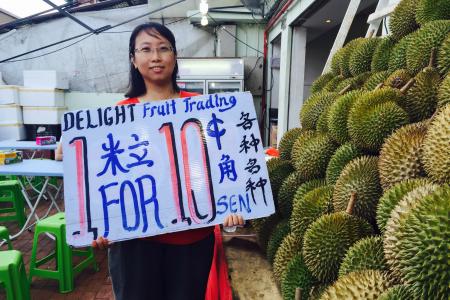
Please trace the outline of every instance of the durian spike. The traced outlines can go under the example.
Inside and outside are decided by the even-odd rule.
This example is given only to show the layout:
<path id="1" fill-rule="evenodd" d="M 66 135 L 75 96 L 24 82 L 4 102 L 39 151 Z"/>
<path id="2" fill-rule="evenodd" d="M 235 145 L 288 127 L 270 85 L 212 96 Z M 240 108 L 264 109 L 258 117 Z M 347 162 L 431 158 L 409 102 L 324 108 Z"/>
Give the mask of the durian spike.
<path id="1" fill-rule="evenodd" d="M 412 77 L 400 90 L 400 91 L 402 94 L 406 94 L 407 91 L 414 85 L 415 81 L 414 77 L 413 79 Z"/>
<path id="2" fill-rule="evenodd" d="M 367 37 L 370 38 L 372 38 L 375 33 L 375 30 L 371 30 L 368 35 Z"/>
<path id="3" fill-rule="evenodd" d="M 427 68 L 428 67 L 432 68 L 434 64 L 436 54 L 436 50 L 437 49 L 433 48 L 432 47 L 429 61 Z"/>
<path id="4" fill-rule="evenodd" d="M 351 84 L 348 85 L 341 90 L 338 94 L 341 95 L 345 94 L 351 87 Z"/>
<path id="5" fill-rule="evenodd" d="M 374 90 L 376 90 L 381 89 L 384 85 L 383 81 L 382 83 L 380 83 L 376 86 Z"/>
<path id="6" fill-rule="evenodd" d="M 301 300 L 302 298 L 302 288 L 297 287 L 295 293 L 295 300 Z"/>
<path id="7" fill-rule="evenodd" d="M 348 205 L 346 209 L 346 213 L 350 215 L 352 215 L 354 206 L 355 206 L 356 198 L 356 192 L 351 192 L 350 200 L 349 201 Z"/>

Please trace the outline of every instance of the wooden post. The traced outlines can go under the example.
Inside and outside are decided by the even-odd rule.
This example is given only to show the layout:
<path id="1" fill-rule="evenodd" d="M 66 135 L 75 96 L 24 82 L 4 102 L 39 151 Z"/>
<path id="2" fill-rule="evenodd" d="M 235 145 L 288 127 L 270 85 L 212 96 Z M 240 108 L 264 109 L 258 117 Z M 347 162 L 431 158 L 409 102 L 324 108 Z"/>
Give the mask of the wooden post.
<path id="1" fill-rule="evenodd" d="M 295 293 L 295 300 L 301 300 L 302 298 L 302 288 L 297 287 Z"/>

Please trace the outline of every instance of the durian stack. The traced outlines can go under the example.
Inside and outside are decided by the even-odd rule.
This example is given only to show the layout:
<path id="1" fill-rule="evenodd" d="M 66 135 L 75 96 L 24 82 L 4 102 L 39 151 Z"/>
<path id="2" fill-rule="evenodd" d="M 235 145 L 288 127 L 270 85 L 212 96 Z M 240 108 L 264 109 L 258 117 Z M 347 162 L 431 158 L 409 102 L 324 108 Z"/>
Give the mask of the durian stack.
<path id="1" fill-rule="evenodd" d="M 358 38 L 349 42 L 334 55 L 330 72 L 322 75 L 313 83 L 310 95 L 299 113 L 301 128 L 290 129 L 282 138 L 279 146 L 280 158 L 269 160 L 269 173 L 277 209 L 275 216 L 253 221 L 260 243 L 273 265 L 274 277 L 280 288 L 284 299 L 294 299 L 296 287 L 302 288 L 302 299 L 447 299 L 450 294 L 450 267 L 449 263 L 450 225 L 450 0 L 402 0 L 391 15 L 389 24 L 390 34 L 385 37 Z"/>

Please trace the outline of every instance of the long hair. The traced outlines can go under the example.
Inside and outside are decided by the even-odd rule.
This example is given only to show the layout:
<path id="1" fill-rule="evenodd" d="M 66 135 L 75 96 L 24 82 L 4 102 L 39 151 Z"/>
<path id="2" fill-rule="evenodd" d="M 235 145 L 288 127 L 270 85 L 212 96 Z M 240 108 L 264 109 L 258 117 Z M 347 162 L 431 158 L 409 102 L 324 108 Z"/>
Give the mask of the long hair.
<path id="1" fill-rule="evenodd" d="M 138 69 L 136 69 L 131 61 L 134 57 L 136 37 L 142 31 L 146 31 L 150 36 L 155 36 L 155 31 L 160 35 L 167 39 L 170 43 L 173 49 L 175 56 L 177 55 L 176 45 L 175 38 L 172 32 L 165 26 L 161 24 L 153 22 L 148 22 L 137 26 L 133 31 L 130 37 L 129 44 L 129 57 L 130 61 L 129 82 L 129 86 L 125 96 L 130 98 L 139 96 L 143 95 L 147 92 L 144 80 Z M 172 81 L 172 86 L 175 92 L 179 92 L 179 88 L 176 82 L 178 71 L 178 64 L 176 60 L 174 69 L 171 77 Z"/>

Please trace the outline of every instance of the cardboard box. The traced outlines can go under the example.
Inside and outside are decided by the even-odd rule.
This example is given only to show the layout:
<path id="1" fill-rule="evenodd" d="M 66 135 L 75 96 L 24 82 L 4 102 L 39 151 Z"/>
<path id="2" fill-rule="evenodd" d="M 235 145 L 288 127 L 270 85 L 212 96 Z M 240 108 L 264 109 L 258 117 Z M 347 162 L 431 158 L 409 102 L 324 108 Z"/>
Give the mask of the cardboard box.
<path id="1" fill-rule="evenodd" d="M 0 85 L 0 104 L 19 104 L 19 86 L 11 85 Z"/>
<path id="2" fill-rule="evenodd" d="M 4 124 L 8 124 L 23 123 L 22 113 L 22 109 L 20 105 L 16 104 L 12 104 L 8 105 L 0 105 L 0 123 Z"/>
<path id="3" fill-rule="evenodd" d="M 23 87 L 19 89 L 20 101 L 20 105 L 25 106 L 32 106 L 53 107 L 51 106 L 60 107 L 64 107 L 65 105 L 64 91 L 60 89 L 45 89 L 27 88 Z"/>
<path id="4" fill-rule="evenodd" d="M 4 165 L 9 164 L 22 162 L 23 158 L 23 156 L 22 151 L 11 150 L 9 151 L 0 151 L 0 165 Z"/>
<path id="5" fill-rule="evenodd" d="M 24 82 L 24 86 L 28 88 L 51 89 L 69 89 L 69 80 L 67 74 L 63 72 L 59 72 L 54 70 L 24 70 L 23 73 Z"/>
<path id="6" fill-rule="evenodd" d="M 23 106 L 23 118 L 24 124 L 60 124 L 61 119 L 63 114 L 67 111 L 67 107 L 31 107 Z"/>

